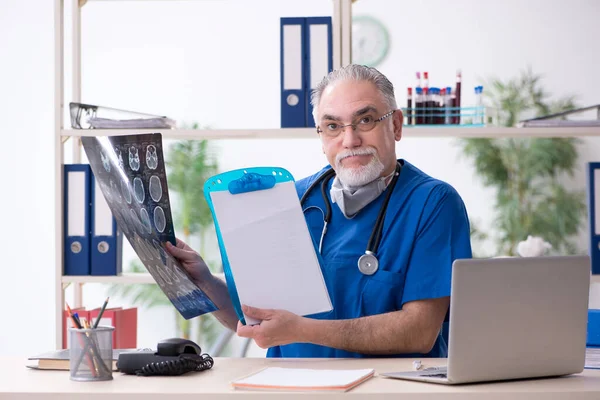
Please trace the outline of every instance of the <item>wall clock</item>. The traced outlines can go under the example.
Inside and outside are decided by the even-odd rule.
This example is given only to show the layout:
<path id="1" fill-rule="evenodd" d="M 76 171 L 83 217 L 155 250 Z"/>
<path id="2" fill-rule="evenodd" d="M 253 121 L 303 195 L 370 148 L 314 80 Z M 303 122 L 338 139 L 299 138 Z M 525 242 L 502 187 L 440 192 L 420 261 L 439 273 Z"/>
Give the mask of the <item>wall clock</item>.
<path id="1" fill-rule="evenodd" d="M 373 17 L 364 15 L 366 16 L 355 16 L 352 20 L 352 63 L 364 65 L 373 67 L 379 65 L 386 56 L 389 49 L 389 35 L 387 29 L 381 21 Z"/>

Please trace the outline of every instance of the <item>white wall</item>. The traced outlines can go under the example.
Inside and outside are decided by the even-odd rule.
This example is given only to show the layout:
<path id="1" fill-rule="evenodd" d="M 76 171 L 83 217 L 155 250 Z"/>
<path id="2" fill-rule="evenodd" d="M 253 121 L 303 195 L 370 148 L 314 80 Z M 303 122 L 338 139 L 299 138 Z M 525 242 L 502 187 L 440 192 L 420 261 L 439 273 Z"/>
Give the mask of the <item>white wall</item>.
<path id="1" fill-rule="evenodd" d="M 53 1 L 26 2 L 10 0 L 0 3 L 0 115 L 3 143 L 0 147 L 0 173 L 2 180 L 0 195 L 0 208 L 3 214 L 0 232 L 0 247 L 2 254 L 2 278 L 0 282 L 0 354 L 29 354 L 36 351 L 54 348 L 54 239 L 53 160 L 54 156 L 53 125 Z"/>
<path id="2" fill-rule="evenodd" d="M 279 16 L 331 15 L 331 2 L 321 0 L 299 1 L 256 0 L 214 0 L 210 1 L 90 2 L 83 8 L 83 98 L 85 102 L 167 115 L 181 122 L 197 122 L 217 128 L 275 128 L 279 126 Z M 29 354 L 53 348 L 54 257 L 53 176 L 53 2 L 46 0 L 27 1 L 5 0 L 0 4 L 0 114 L 8 144 L 0 148 L 3 184 L 2 209 L 7 211 L 2 236 L 5 278 L 0 281 L 0 308 L 4 322 L 20 329 L 0 329 L 0 354 Z M 406 2 L 378 0 L 358 0 L 354 5 L 354 15 L 369 14 L 382 20 L 390 30 L 392 47 L 387 59 L 379 67 L 395 84 L 399 104 L 404 104 L 406 86 L 414 84 L 414 72 L 428 70 L 432 85 L 452 84 L 456 68 L 462 68 L 465 105 L 473 101 L 469 89 L 492 75 L 506 80 L 531 64 L 534 71 L 545 74 L 545 87 L 555 95 L 578 94 L 581 105 L 597 104 L 600 81 L 595 71 L 600 60 L 593 38 L 600 36 L 600 27 L 595 23 L 600 13 L 599 2 L 579 0 L 479 2 L 475 0 Z M 463 197 L 471 216 L 487 227 L 493 215 L 493 192 L 479 184 L 470 165 L 461 158 L 452 139 L 405 138 L 398 144 L 398 153 L 427 172 L 453 184 Z M 282 165 L 301 178 L 325 164 L 317 138 L 289 141 L 223 141 L 217 143 L 222 170 L 252 165 Z M 172 311 L 171 307 L 140 311 L 140 346 L 152 346 L 156 340 L 173 335 Z M 584 188 L 584 165 L 598 154 L 600 138 L 585 139 L 574 187 Z M 90 307 L 99 305 L 105 295 L 103 285 L 91 285 L 85 289 L 84 303 Z M 38 329 L 31 331 L 24 329 L 34 318 Z M 579 244 L 587 249 L 585 226 Z M 600 308 L 600 290 L 591 297 Z M 70 102 L 70 85 L 66 86 L 65 103 Z M 125 262 L 135 257 L 128 247 Z"/>

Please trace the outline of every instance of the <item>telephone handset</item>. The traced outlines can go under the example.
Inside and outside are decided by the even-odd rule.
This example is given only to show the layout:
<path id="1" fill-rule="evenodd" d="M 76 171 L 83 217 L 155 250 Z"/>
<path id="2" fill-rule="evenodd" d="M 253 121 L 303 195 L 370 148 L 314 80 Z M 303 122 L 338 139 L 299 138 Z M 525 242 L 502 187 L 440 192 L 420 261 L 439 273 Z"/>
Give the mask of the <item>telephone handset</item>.
<path id="1" fill-rule="evenodd" d="M 201 371 L 212 368 L 214 361 L 208 354 L 202 354 L 200 346 L 190 340 L 177 338 L 173 338 L 162 341 L 158 343 L 156 352 L 147 349 L 120 353 L 117 362 L 117 369 L 126 374 L 135 374 L 139 376 L 166 375 L 181 375 L 188 372 L 195 371 Z"/>

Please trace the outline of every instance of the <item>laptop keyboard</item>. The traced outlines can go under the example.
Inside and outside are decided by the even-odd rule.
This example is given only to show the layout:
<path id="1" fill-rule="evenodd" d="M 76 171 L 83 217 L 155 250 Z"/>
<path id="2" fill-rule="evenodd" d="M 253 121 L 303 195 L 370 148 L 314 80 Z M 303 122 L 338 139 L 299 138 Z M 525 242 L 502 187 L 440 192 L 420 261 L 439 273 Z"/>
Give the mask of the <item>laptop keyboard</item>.
<path id="1" fill-rule="evenodd" d="M 422 374 L 421 376 L 429 377 L 440 378 L 447 378 L 447 374 L 445 373 L 434 373 L 430 374 Z"/>
<path id="2" fill-rule="evenodd" d="M 430 377 L 437 378 L 446 378 L 447 380 L 447 367 L 445 366 L 442 366 L 438 367 L 430 367 L 420 371 L 420 376 Z"/>

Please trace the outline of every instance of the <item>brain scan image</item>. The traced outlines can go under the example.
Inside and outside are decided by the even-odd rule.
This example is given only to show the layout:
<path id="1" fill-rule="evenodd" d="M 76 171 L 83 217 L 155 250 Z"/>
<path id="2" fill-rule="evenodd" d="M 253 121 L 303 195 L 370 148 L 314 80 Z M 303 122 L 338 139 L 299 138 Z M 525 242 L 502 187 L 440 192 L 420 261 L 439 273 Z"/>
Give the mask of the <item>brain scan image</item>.
<path id="1" fill-rule="evenodd" d="M 135 249 L 137 254 L 143 262 L 147 262 L 147 257 L 145 252 L 142 246 L 142 243 L 140 238 L 138 235 L 134 233 L 134 239 L 132 242 L 133 246 Z"/>
<path id="2" fill-rule="evenodd" d="M 144 255 L 146 259 L 150 260 L 154 260 L 152 252 L 148 250 L 145 240 L 137 235 L 136 236 L 136 243 L 137 243 L 140 250 Z"/>
<path id="3" fill-rule="evenodd" d="M 111 179 L 110 182 L 110 189 L 113 195 L 114 195 L 114 199 L 120 204 L 122 203 L 122 198 L 116 183 Z"/>
<path id="4" fill-rule="evenodd" d="M 118 164 L 121 170 L 123 170 L 124 166 L 124 164 L 121 150 L 117 147 L 115 147 L 115 152 L 118 162 Z"/>
<path id="5" fill-rule="evenodd" d="M 107 173 L 111 171 L 111 166 L 110 161 L 108 156 L 103 149 L 102 151 L 101 149 L 100 153 L 102 164 Z"/>
<path id="6" fill-rule="evenodd" d="M 131 205 L 132 199 L 130 182 L 127 180 L 122 180 L 121 183 L 121 190 L 126 202 Z"/>
<path id="7" fill-rule="evenodd" d="M 146 233 L 151 234 L 152 232 L 152 228 L 149 215 L 146 209 L 145 208 L 141 208 L 140 213 L 141 221 Z"/>
<path id="8" fill-rule="evenodd" d="M 159 243 L 155 240 L 154 241 L 153 239 L 151 243 L 149 239 L 146 239 L 147 246 L 152 252 L 154 257 L 158 260 L 162 259 L 161 258 L 158 249 L 160 247 Z"/>
<path id="9" fill-rule="evenodd" d="M 153 170 L 157 168 L 158 164 L 158 157 L 157 153 L 156 148 L 154 145 L 150 145 L 147 147 L 146 154 L 146 164 L 149 168 Z"/>
<path id="10" fill-rule="evenodd" d="M 176 308 L 181 309 L 186 309 L 186 308 L 180 301 L 174 293 L 169 290 L 166 290 L 167 295 L 170 300 Z"/>
<path id="11" fill-rule="evenodd" d="M 174 273 L 174 271 L 173 267 L 169 266 L 164 268 L 166 269 L 165 270 L 173 281 L 175 283 L 179 283 L 180 281 L 179 277 Z"/>
<path id="12" fill-rule="evenodd" d="M 173 283 L 170 277 L 166 272 L 164 269 L 164 267 L 158 266 L 157 269 L 158 272 L 161 277 L 168 285 L 172 285 Z"/>
<path id="13" fill-rule="evenodd" d="M 179 291 L 177 291 L 177 296 L 180 300 L 186 307 L 187 308 L 192 309 L 194 306 L 194 301 L 192 301 L 183 293 Z"/>
<path id="14" fill-rule="evenodd" d="M 154 223 L 156 228 L 158 232 L 163 232 L 166 226 L 166 218 L 163 210 L 160 206 L 156 206 L 154 210 Z"/>
<path id="15" fill-rule="evenodd" d="M 158 271 L 160 267 L 158 266 L 152 266 L 152 269 L 151 267 L 152 272 L 151 274 L 157 283 L 161 288 L 164 291 L 167 286 L 166 283 Z"/>
<path id="16" fill-rule="evenodd" d="M 135 197 L 138 202 L 138 203 L 143 204 L 145 197 L 144 187 L 141 178 L 137 177 L 136 177 L 133 182 L 134 192 Z"/>
<path id="17" fill-rule="evenodd" d="M 190 278 L 188 277 L 183 269 L 175 268 L 174 269 L 175 273 L 185 282 L 185 281 Z"/>
<path id="18" fill-rule="evenodd" d="M 141 222 L 134 209 L 130 209 L 130 219 L 135 227 L 135 228 L 140 236 L 144 235 L 144 229 Z"/>
<path id="19" fill-rule="evenodd" d="M 125 236 L 140 261 L 152 276 L 161 290 L 184 318 L 189 319 L 217 309 L 205 292 L 191 281 L 190 276 L 178 260 L 169 253 L 164 245 L 168 241 L 175 244 L 175 237 L 168 190 L 162 139 L 160 134 L 131 134 L 129 135 L 89 136 L 80 138 L 96 180 L 97 191 L 101 190 L 116 221 L 119 234 Z"/>
<path id="20" fill-rule="evenodd" d="M 113 196 L 106 182 L 104 181 L 97 181 L 97 183 L 99 183 L 101 190 L 105 197 L 108 203 L 112 202 L 113 200 Z"/>
<path id="21" fill-rule="evenodd" d="M 127 235 L 129 235 L 129 231 L 127 222 L 120 208 L 115 208 L 115 213 L 114 215 L 117 220 L 118 227 L 121 231 Z"/>
<path id="22" fill-rule="evenodd" d="M 140 162 L 138 149 L 134 146 L 130 146 L 132 147 L 129 147 L 129 164 L 130 168 L 134 171 L 138 171 L 140 167 Z"/>
<path id="23" fill-rule="evenodd" d="M 140 243 L 142 248 L 143 248 L 145 253 L 147 257 L 151 260 L 157 259 L 154 255 L 153 251 L 152 250 L 148 245 L 145 239 L 140 239 Z"/>
<path id="24" fill-rule="evenodd" d="M 149 184 L 149 192 L 151 197 L 155 202 L 159 202 L 162 197 L 162 185 L 158 176 L 154 175 L 150 177 Z"/>
<path id="25" fill-rule="evenodd" d="M 165 250 L 164 250 L 162 246 L 159 246 L 158 249 L 160 257 L 164 265 L 167 265 L 167 254 Z"/>

